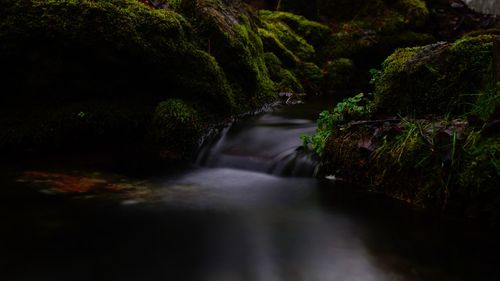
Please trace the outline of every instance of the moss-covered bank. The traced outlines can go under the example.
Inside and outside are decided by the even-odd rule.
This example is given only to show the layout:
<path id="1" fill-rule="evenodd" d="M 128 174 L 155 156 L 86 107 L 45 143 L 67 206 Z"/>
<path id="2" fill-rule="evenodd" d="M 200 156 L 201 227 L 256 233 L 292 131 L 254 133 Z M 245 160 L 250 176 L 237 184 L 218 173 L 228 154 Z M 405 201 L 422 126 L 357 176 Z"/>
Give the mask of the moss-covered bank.
<path id="1" fill-rule="evenodd" d="M 498 127 L 500 100 L 500 85 L 496 71 L 498 64 L 494 51 L 500 42 L 500 36 L 489 34 L 465 36 L 453 43 L 442 43 L 413 48 L 400 49 L 386 59 L 380 71 L 373 71 L 374 95 L 360 95 L 345 100 L 332 111 L 322 113 L 317 134 L 305 141 L 323 157 L 323 175 L 332 174 L 375 191 L 381 192 L 419 205 L 445 209 L 467 216 L 488 218 L 497 221 L 500 217 L 500 190 L 497 186 L 500 179 L 500 157 L 498 153 L 500 138 Z"/>
<path id="2" fill-rule="evenodd" d="M 161 134 L 176 138 L 176 142 L 165 141 L 168 148 L 179 153 L 172 158 L 186 157 L 195 145 L 202 131 L 178 118 L 171 118 L 171 114 L 190 108 L 198 112 L 201 127 L 219 121 L 233 114 L 253 109 L 275 99 L 276 87 L 267 70 L 263 44 L 258 34 L 258 19 L 253 10 L 238 1 L 199 1 L 195 0 L 175 1 L 164 1 L 165 5 L 153 7 L 136 0 L 56 1 L 14 1 L 8 0 L 0 2 L 0 66 L 2 90 L 0 98 L 2 133 L 0 137 L 0 151 L 13 152 L 62 148 L 72 150 L 100 147 L 147 146 L 153 134 L 158 146 L 158 130 L 150 128 L 160 127 Z M 186 106 L 176 106 L 172 113 L 157 109 L 173 100 Z M 175 149 L 173 143 L 180 144 Z"/>
<path id="3" fill-rule="evenodd" d="M 323 55 L 332 37 L 331 29 L 326 25 L 286 12 L 256 11 L 240 1 L 206 0 L 171 0 L 158 2 L 130 0 L 62 1 L 7 0 L 0 3 L 0 67 L 4 93 L 0 98 L 2 110 L 0 121 L 4 129 L 0 141 L 0 149 L 4 151 L 34 150 L 61 147 L 67 149 L 119 147 L 121 143 L 132 146 L 148 146 L 154 132 L 150 132 L 159 119 L 157 107 L 166 101 L 176 100 L 195 110 L 200 118 L 200 127 L 206 127 L 231 115 L 251 110 L 275 99 L 278 92 L 307 93 L 311 95 L 346 90 L 345 86 L 356 75 L 355 66 L 349 59 L 337 58 L 327 61 Z M 168 118 L 172 124 L 162 124 L 167 128 L 177 128 L 167 135 L 176 135 L 185 142 L 194 145 L 203 129 L 195 130 L 199 135 L 192 134 L 192 128 L 174 118 Z M 186 157 L 188 146 L 179 146 L 179 152 L 174 159 Z M 175 150 L 170 142 L 168 150 Z"/>

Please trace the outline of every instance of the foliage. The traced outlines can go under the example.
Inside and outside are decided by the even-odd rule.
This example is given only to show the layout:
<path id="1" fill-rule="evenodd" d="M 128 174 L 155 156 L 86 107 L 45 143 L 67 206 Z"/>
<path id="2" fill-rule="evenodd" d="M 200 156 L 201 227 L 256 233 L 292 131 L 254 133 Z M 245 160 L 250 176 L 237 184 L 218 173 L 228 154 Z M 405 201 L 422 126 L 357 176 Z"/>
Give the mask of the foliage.
<path id="1" fill-rule="evenodd" d="M 459 182 L 463 192 L 470 192 L 473 196 L 477 196 L 479 194 L 488 194 L 495 193 L 500 196 L 500 191 L 497 185 L 500 178 L 500 146 L 497 135 L 496 137 L 488 136 L 476 139 L 474 142 L 470 142 L 464 146 L 465 154 L 464 156 L 465 160 L 460 173 Z"/>
<path id="2" fill-rule="evenodd" d="M 465 121 L 457 120 L 449 121 L 445 119 L 437 121 L 403 119 L 394 132 L 384 134 L 382 140 L 370 156 L 373 167 L 382 176 L 377 179 L 385 185 L 390 182 L 395 185 L 402 185 L 397 189 L 417 203 L 426 204 L 428 200 L 446 206 L 451 193 L 450 188 L 456 184 L 461 162 L 460 158 L 462 154 L 462 142 L 464 138 Z M 425 175 L 425 179 L 420 179 L 413 184 L 410 189 L 403 188 L 404 183 L 392 183 L 401 179 L 388 179 L 388 177 L 397 178 L 399 173 L 405 177 L 416 173 Z"/>
<path id="3" fill-rule="evenodd" d="M 358 118 L 365 117 L 371 112 L 370 104 L 363 93 L 356 95 L 356 96 L 344 99 L 343 101 L 337 104 L 333 111 L 324 111 L 320 114 L 317 122 L 318 126 L 317 132 L 311 136 L 304 135 L 301 137 L 304 143 L 304 145 L 309 147 L 319 155 L 323 154 L 327 140 L 329 139 L 335 129 L 341 125 L 345 124 L 350 121 Z"/>
<path id="4" fill-rule="evenodd" d="M 500 82 L 495 83 L 492 81 L 491 85 L 486 87 L 483 92 L 478 92 L 476 102 L 472 106 L 471 111 L 467 114 L 471 116 L 478 116 L 481 120 L 486 121 L 493 117 L 497 109 L 500 108 Z"/>
<path id="5" fill-rule="evenodd" d="M 319 126 L 317 135 L 305 139 L 306 143 L 322 155 L 325 174 L 332 174 L 412 203 L 461 212 L 468 216 L 500 216 L 500 191 L 497 187 L 500 176 L 498 137 L 498 110 L 500 106 L 500 84 L 496 81 L 493 47 L 500 42 L 500 38 L 492 33 L 465 36 L 453 43 L 438 43 L 425 46 L 399 49 L 386 59 L 381 70 L 371 69 L 371 84 L 375 86 L 374 100 L 367 108 L 371 118 L 362 115 L 351 119 L 335 112 L 342 112 L 342 106 L 338 106 L 333 113 L 324 112 L 318 122 Z M 347 102 L 347 107 L 356 112 L 361 111 Z M 413 182 L 408 184 L 409 177 Z"/>

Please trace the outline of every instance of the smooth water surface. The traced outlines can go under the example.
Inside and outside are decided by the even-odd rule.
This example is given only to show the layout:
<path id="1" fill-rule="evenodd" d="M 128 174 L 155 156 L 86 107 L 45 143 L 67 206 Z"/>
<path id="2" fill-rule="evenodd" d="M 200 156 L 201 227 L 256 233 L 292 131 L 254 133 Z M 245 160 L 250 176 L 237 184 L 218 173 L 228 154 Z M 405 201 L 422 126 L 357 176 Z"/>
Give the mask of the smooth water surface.
<path id="1" fill-rule="evenodd" d="M 296 160 L 299 134 L 315 130 L 312 121 L 317 112 L 311 107 L 299 106 L 287 108 L 253 117 L 228 129 L 207 148 L 197 166 L 182 172 L 144 177 L 128 177 L 71 168 L 43 167 L 49 175 L 13 169 L 2 174 L 0 205 L 0 280 L 17 281 L 101 280 L 112 281 L 186 280 L 209 281 L 296 281 L 471 280 L 500 280 L 498 253 L 500 249 L 495 233 L 481 232 L 464 224 L 443 220 L 380 196 L 355 191 L 352 187 L 329 181 L 305 177 L 277 176 L 276 163 L 309 163 Z M 103 186 L 108 192 L 77 192 L 83 189 L 90 190 L 92 186 Z M 306 165 L 294 165 L 290 170 L 309 171 Z"/>

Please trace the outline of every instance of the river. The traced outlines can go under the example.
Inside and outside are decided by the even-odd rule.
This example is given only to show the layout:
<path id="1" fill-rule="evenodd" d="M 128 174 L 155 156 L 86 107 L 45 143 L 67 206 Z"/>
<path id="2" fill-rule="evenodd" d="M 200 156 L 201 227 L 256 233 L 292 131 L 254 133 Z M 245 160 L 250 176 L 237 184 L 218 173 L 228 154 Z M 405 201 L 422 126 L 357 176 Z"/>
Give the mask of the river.
<path id="1" fill-rule="evenodd" d="M 483 13 L 498 15 L 500 15 L 500 1 L 498 0 L 465 0 L 463 1 L 473 9 Z"/>
<path id="2" fill-rule="evenodd" d="M 498 254 L 500 247 L 496 233 L 483 231 L 469 223 L 442 218 L 375 194 L 365 193 L 345 184 L 309 177 L 314 171 L 315 158 L 300 149 L 300 134 L 314 132 L 314 120 L 323 104 L 289 106 L 247 118 L 225 130 L 202 150 L 195 165 L 186 170 L 148 175 L 127 175 L 104 172 L 87 165 L 53 163 L 26 167 L 5 167 L 1 175 L 0 219 L 0 280 L 11 281 L 72 281 L 87 280 L 127 281 L 172 280 L 219 281 L 393 281 L 500 280 Z M 79 193 L 83 189 L 95 185 L 108 188 L 110 195 L 105 192 Z M 120 191 L 115 198 L 112 191 Z"/>

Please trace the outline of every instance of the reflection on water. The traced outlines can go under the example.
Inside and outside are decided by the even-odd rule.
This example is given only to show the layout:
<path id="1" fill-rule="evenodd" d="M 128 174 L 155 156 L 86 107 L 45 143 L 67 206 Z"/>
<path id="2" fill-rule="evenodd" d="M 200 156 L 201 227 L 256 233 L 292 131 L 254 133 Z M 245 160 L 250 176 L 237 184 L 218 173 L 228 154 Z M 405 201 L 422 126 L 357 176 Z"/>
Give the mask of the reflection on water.
<path id="1" fill-rule="evenodd" d="M 78 196 L 73 199 L 66 194 L 49 198 L 45 195 L 13 197 L 1 203 L 2 229 L 0 236 L 0 280 L 154 280 L 247 281 L 297 280 L 302 281 L 355 280 L 366 281 L 399 280 L 495 280 L 490 278 L 500 276 L 495 266 L 498 244 L 484 233 L 466 233 L 463 228 L 434 220 L 389 202 L 385 202 L 332 183 L 306 178 L 284 178 L 253 172 L 223 168 L 210 169 L 194 169 L 178 175 L 151 179 L 142 183 L 155 189 L 155 196 L 132 205 L 116 202 L 84 200 Z M 13 183 L 13 188 L 20 188 L 26 183 Z"/>
<path id="2" fill-rule="evenodd" d="M 280 177 L 253 169 L 246 170 L 241 167 L 227 167 L 219 157 L 218 164 L 211 167 L 197 167 L 172 175 L 132 179 L 125 176 L 48 168 L 52 172 L 6 173 L 0 177 L 0 280 L 27 281 L 105 280 L 134 281 L 172 280 L 219 281 L 410 281 L 500 280 L 497 257 L 500 246 L 495 233 L 482 232 L 411 210 L 397 202 L 355 191 L 352 187 L 333 182 L 301 177 Z M 228 162 L 240 163 L 254 156 L 259 159 L 271 159 L 283 149 L 292 148 L 297 126 L 308 129 L 308 116 L 288 118 L 286 111 L 259 116 L 232 128 L 219 155 L 237 153 L 246 157 Z"/>

